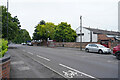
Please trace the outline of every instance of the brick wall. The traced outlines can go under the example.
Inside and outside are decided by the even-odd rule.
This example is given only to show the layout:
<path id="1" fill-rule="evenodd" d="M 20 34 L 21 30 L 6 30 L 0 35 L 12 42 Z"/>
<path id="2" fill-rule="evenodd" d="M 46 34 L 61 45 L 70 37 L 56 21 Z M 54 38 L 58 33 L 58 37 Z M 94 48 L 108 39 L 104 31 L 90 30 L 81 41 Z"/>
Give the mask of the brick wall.
<path id="1" fill-rule="evenodd" d="M 109 39 L 114 40 L 114 38 L 110 38 L 108 37 L 104 34 L 98 34 L 98 40 L 111 40 Z"/>
<path id="2" fill-rule="evenodd" d="M 108 40 L 108 47 L 112 49 L 114 47 L 119 43 L 113 42 L 111 42 L 111 40 L 115 41 L 115 39 L 111 37 L 108 37 L 104 34 L 98 34 L 98 40 Z"/>
<path id="3" fill-rule="evenodd" d="M 56 47 L 64 47 L 62 46 L 67 47 L 76 48 L 80 48 L 80 42 L 55 42 Z M 90 42 L 83 42 L 82 44 L 82 48 L 85 48 L 86 45 L 90 43 L 92 43 Z M 98 43 L 96 42 L 92 42 L 93 43 Z"/>
<path id="4" fill-rule="evenodd" d="M 56 47 L 67 47 L 76 48 L 80 48 L 80 42 L 56 42 L 54 43 Z M 91 43 L 95 43 L 100 44 L 100 42 L 83 42 L 82 44 L 82 48 L 85 48 L 86 45 Z M 109 43 L 109 45 L 111 49 L 119 44 L 120 44 L 120 42 L 115 42 L 113 43 Z"/>
<path id="5" fill-rule="evenodd" d="M 0 79 L 4 79 L 9 80 L 10 76 L 10 56 L 7 52 L 3 58 L 0 58 Z"/>

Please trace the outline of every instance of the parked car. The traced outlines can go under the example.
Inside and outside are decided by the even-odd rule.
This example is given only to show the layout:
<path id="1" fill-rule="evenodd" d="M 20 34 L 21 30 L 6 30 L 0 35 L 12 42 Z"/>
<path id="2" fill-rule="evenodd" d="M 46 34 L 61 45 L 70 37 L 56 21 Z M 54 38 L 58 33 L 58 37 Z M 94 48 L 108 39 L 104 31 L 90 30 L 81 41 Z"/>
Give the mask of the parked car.
<path id="1" fill-rule="evenodd" d="M 30 42 L 28 42 L 27 45 L 32 46 L 34 45 Z"/>
<path id="2" fill-rule="evenodd" d="M 26 45 L 26 43 L 21 43 L 22 45 Z"/>
<path id="3" fill-rule="evenodd" d="M 120 44 L 118 45 L 117 46 L 113 48 L 113 55 L 116 56 L 117 59 L 120 60 Z"/>
<path id="4" fill-rule="evenodd" d="M 85 51 L 88 52 L 98 52 L 99 54 L 106 53 L 111 53 L 111 49 L 99 44 L 89 44 L 85 47 Z"/>

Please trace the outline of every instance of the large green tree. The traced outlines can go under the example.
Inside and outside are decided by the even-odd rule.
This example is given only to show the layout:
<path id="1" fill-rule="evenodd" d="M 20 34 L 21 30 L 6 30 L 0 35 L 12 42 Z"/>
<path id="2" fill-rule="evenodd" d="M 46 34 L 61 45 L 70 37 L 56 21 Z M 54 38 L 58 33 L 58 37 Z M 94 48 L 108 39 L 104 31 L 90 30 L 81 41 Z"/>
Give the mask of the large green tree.
<path id="1" fill-rule="evenodd" d="M 74 42 L 75 41 L 77 36 L 76 32 L 72 29 L 70 24 L 68 24 L 65 22 L 60 22 L 62 23 L 58 24 L 59 25 L 55 27 L 54 39 L 58 42 L 63 42 L 61 41 L 68 42 Z"/>
<path id="2" fill-rule="evenodd" d="M 13 40 L 16 36 L 18 33 L 19 29 L 17 21 L 13 21 L 13 19 L 10 13 L 8 11 L 8 27 L 7 24 L 7 8 L 3 6 L 0 6 L 2 9 L 2 38 L 8 39 L 9 40 Z M 7 26 L 8 28 L 8 37 L 7 34 Z"/>
<path id="3" fill-rule="evenodd" d="M 29 41 L 31 41 L 31 39 L 27 30 L 25 29 L 21 29 L 19 32 L 19 36 L 18 34 L 14 40 L 15 43 L 21 43 Z"/>
<path id="4" fill-rule="evenodd" d="M 35 28 L 35 30 L 33 34 L 33 39 L 36 40 L 42 40 L 40 39 L 44 40 L 48 40 L 46 39 L 49 38 L 53 40 L 56 40 L 58 42 L 63 42 L 61 41 L 70 42 L 74 42 L 75 41 L 77 36 L 76 32 L 72 29 L 70 24 L 68 24 L 65 22 L 61 22 L 60 24 L 56 25 L 53 24 L 55 23 L 51 23 L 49 22 L 45 23 L 45 21 L 44 20 L 40 21 L 40 22 Z"/>
<path id="5" fill-rule="evenodd" d="M 55 25 L 53 23 L 49 22 L 45 23 L 43 20 L 39 22 L 41 23 L 39 24 L 34 28 L 36 28 L 33 34 L 33 39 L 36 40 L 47 40 L 47 38 L 53 39 L 54 37 L 54 31 Z"/>
<path id="6" fill-rule="evenodd" d="M 12 17 L 10 13 L 8 11 L 8 27 L 7 24 L 7 8 L 4 6 L 0 6 L 1 12 L 2 12 L 0 16 L 0 20 L 3 20 L 1 21 L 0 21 L 0 25 L 2 22 L 2 27 L 0 27 L 1 28 L 3 29 L 1 29 L 0 30 L 2 30 L 2 38 L 7 39 L 10 41 L 17 43 L 26 42 L 24 41 L 30 40 L 31 40 L 31 39 L 28 32 L 26 31 L 28 30 L 22 29 L 21 30 L 21 26 L 18 18 L 16 17 L 18 16 Z M 7 26 L 8 28 L 8 35 L 7 32 Z"/>

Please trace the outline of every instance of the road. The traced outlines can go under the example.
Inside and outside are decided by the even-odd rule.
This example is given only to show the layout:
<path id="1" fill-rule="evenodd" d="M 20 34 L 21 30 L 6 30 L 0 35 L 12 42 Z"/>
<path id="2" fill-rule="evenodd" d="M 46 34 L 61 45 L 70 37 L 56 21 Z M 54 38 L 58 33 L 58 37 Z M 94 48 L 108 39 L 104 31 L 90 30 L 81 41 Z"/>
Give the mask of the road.
<path id="1" fill-rule="evenodd" d="M 62 77 L 67 78 L 84 78 L 88 79 L 99 80 L 107 78 L 110 78 L 115 80 L 115 78 L 118 78 L 118 61 L 113 55 L 107 54 L 88 53 L 87 53 L 84 51 L 80 51 L 75 49 L 63 48 L 53 48 L 41 47 L 35 46 L 17 45 L 13 45 L 18 48 L 13 50 L 8 50 L 12 57 L 14 55 L 10 53 L 12 53 L 16 52 L 17 55 L 22 55 L 21 57 L 28 56 L 31 60 L 32 58 L 31 63 L 34 62 L 36 62 L 43 65 L 44 66 L 54 72 Z M 57 75 L 56 78 L 58 77 Z"/>

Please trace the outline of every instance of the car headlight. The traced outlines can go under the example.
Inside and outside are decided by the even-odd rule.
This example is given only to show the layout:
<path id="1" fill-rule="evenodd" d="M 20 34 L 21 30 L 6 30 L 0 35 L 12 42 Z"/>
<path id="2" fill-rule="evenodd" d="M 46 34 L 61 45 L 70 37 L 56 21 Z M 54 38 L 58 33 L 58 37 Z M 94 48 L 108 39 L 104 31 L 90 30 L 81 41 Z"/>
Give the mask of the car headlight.
<path id="1" fill-rule="evenodd" d="M 111 51 L 108 49 L 104 49 L 104 51 Z"/>

